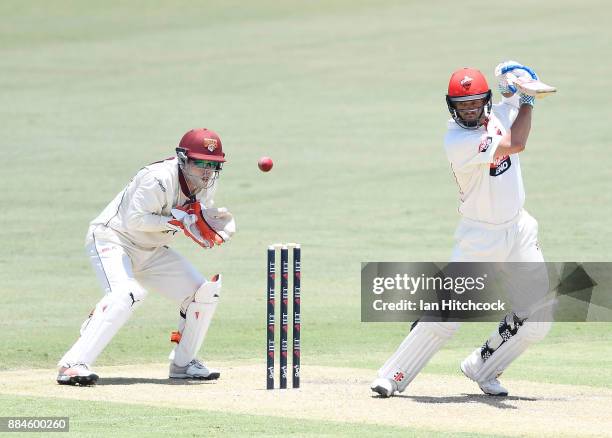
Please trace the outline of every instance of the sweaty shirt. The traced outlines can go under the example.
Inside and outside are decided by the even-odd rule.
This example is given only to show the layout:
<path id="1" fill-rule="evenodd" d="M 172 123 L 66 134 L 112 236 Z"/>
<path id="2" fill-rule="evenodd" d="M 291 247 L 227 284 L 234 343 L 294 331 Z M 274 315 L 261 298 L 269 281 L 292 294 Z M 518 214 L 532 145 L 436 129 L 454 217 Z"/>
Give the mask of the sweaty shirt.
<path id="1" fill-rule="evenodd" d="M 453 119 L 449 120 L 448 127 L 444 142 L 444 147 L 459 189 L 460 204 L 458 210 L 461 215 L 472 220 L 492 224 L 502 224 L 511 220 L 517 216 L 523 207 L 525 199 L 525 195 L 520 166 L 519 154 L 513 154 L 495 159 L 493 158 L 502 136 L 509 130 L 518 113 L 519 105 L 517 95 L 510 98 L 503 98 L 500 103 L 493 105 L 492 113 L 487 124 L 475 130 L 462 129 Z"/>
<path id="2" fill-rule="evenodd" d="M 188 199 L 188 193 L 184 192 L 179 181 L 179 173 L 178 160 L 174 157 L 144 167 L 136 174 L 128 184 L 105 208 L 89 225 L 93 226 L 102 224 L 114 230 L 122 237 L 143 248 L 154 248 L 169 244 L 173 239 L 176 232 L 168 225 L 168 221 L 172 219 L 171 209 L 177 206 L 182 206 Z M 212 187 L 195 194 L 195 198 L 201 201 L 205 208 L 210 208 L 214 205 L 213 196 L 216 189 L 217 180 Z"/>

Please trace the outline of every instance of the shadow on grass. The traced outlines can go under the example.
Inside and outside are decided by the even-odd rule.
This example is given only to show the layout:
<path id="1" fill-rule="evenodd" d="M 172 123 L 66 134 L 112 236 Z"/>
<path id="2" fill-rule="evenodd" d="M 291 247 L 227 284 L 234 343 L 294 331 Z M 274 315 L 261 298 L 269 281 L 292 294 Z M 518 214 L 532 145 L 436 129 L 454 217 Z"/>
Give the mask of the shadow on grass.
<path id="1" fill-rule="evenodd" d="M 404 398 L 418 403 L 433 404 L 457 404 L 478 403 L 493 407 L 500 409 L 518 409 L 518 407 L 507 403 L 511 401 L 527 401 L 531 402 L 543 400 L 538 398 L 515 396 L 490 396 L 482 394 L 467 394 L 463 394 L 454 396 L 435 397 L 431 396 L 417 396 L 396 394 L 392 398 Z M 378 395 L 373 395 L 372 398 L 384 398 Z"/>
<path id="2" fill-rule="evenodd" d="M 161 379 L 149 378 L 114 377 L 112 378 L 100 378 L 96 384 L 98 386 L 106 386 L 115 385 L 119 386 L 123 385 L 146 384 L 171 385 L 191 385 L 214 384 L 215 380 L 183 379 L 175 379 L 165 378 Z"/>

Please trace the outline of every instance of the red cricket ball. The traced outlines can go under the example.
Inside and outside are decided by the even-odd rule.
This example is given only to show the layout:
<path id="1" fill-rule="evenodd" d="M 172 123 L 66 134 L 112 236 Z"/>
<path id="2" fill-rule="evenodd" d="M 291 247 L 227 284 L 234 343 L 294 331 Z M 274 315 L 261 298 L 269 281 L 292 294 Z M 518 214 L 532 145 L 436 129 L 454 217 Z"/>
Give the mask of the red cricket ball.
<path id="1" fill-rule="evenodd" d="M 261 171 L 266 172 L 270 171 L 271 170 L 273 166 L 273 162 L 271 158 L 269 157 L 261 157 L 258 162 L 258 166 Z"/>

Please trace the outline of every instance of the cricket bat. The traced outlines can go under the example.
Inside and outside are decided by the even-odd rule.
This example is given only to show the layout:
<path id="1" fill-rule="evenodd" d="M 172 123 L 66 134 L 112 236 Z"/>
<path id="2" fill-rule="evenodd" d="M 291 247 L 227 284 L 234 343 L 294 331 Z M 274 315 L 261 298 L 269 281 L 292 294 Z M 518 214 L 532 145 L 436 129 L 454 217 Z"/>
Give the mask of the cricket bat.
<path id="1" fill-rule="evenodd" d="M 556 93 L 557 89 L 538 80 L 522 77 L 518 77 L 512 73 L 509 72 L 505 74 L 508 83 L 513 85 L 522 93 L 538 98 L 542 98 L 550 95 Z"/>

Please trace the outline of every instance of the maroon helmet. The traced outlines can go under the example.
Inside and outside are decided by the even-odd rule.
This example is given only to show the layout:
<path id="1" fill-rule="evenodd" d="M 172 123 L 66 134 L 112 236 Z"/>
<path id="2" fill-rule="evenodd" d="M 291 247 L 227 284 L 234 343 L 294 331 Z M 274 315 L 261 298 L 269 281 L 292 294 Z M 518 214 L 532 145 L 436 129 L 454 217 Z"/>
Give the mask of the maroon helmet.
<path id="1" fill-rule="evenodd" d="M 221 140 L 217 133 L 211 130 L 204 128 L 193 129 L 186 133 L 182 138 L 177 149 L 177 153 L 184 153 L 187 158 L 193 159 L 214 161 L 221 162 L 225 162 L 225 154 L 223 153 Z"/>
<path id="2" fill-rule="evenodd" d="M 210 188 L 218 178 L 224 162 L 226 161 L 222 148 L 222 144 L 218 134 L 211 130 L 203 128 L 189 130 L 181 139 L 176 151 L 180 168 L 190 186 L 189 190 L 193 193 L 201 190 Z"/>

